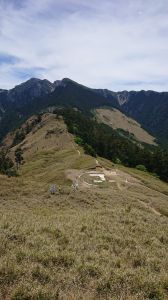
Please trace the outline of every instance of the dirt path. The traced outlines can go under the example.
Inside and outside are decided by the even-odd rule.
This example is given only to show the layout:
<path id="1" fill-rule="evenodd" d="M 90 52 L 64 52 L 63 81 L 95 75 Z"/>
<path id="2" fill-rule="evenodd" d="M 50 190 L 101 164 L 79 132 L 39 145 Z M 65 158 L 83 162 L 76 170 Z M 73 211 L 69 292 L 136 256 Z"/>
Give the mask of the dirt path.
<path id="1" fill-rule="evenodd" d="M 97 159 L 95 159 L 96 165 L 99 165 L 99 163 Z"/>
<path id="2" fill-rule="evenodd" d="M 73 178 L 73 180 L 74 182 L 75 180 L 79 187 L 98 187 L 98 185 L 91 183 L 86 182 L 86 180 L 82 179 L 82 176 L 86 174 L 87 173 L 89 174 L 90 172 L 83 172 L 78 173 L 77 169 L 75 173 L 75 170 L 73 170 L 71 175 Z M 162 216 L 162 214 L 153 207 L 143 201 L 138 199 L 137 201 L 146 208 L 148 209 L 156 215 L 158 216 Z M 117 168 L 116 171 L 116 175 L 115 180 L 112 180 L 112 182 L 115 182 L 117 187 L 119 191 L 122 191 L 123 189 L 120 183 L 121 183 L 121 179 L 120 181 L 119 177 L 126 175 L 122 171 L 119 175 Z M 123 180 L 126 184 L 127 185 L 134 184 L 138 183 L 137 180 L 131 182 L 128 180 L 129 176 L 127 173 L 128 176 L 124 179 Z M 81 154 L 80 150 L 76 149 L 76 148 L 73 142 L 72 144 L 74 149 L 78 154 L 80 157 L 81 155 Z M 99 164 L 99 162 L 96 158 L 95 160 L 96 166 L 100 165 Z M 107 175 L 105 171 L 104 173 L 106 175 Z M 73 177 L 72 175 L 73 173 Z M 116 178 L 117 176 L 118 178 Z M 149 187 L 148 189 L 150 189 Z M 132 176 L 131 177 L 132 179 Z"/>
<path id="3" fill-rule="evenodd" d="M 158 216 L 162 216 L 162 214 L 154 208 L 150 206 L 150 205 L 143 201 L 138 199 L 137 201 L 141 204 L 146 208 L 150 210 L 155 214 Z"/>
<path id="4" fill-rule="evenodd" d="M 67 173 L 69 179 L 73 180 L 72 181 L 77 183 L 79 189 L 80 188 L 92 188 L 99 187 L 99 184 L 92 183 L 90 183 L 86 181 L 87 177 L 86 178 L 82 178 L 82 177 L 87 175 L 89 176 L 93 174 L 95 175 L 95 177 L 100 175 L 99 172 L 94 171 L 70 170 Z M 115 182 L 118 189 L 118 191 L 122 192 L 121 198 L 122 196 L 124 200 L 124 196 L 123 192 L 127 186 L 139 184 L 140 183 L 136 181 L 131 182 L 124 178 L 121 181 L 121 174 L 117 174 L 119 175 L 115 176 L 115 179 L 116 180 L 111 180 L 112 181 L 111 182 Z M 149 203 L 149 204 L 142 200 L 138 199 L 136 200 L 147 209 L 154 213 L 154 214 L 158 216 L 162 216 L 162 214 L 152 206 L 152 203 Z M 122 184 L 123 181 L 126 185 L 125 188 Z M 93 177 L 94 179 L 94 176 L 90 176 Z M 116 178 L 116 177 L 120 177 L 118 178 Z M 107 182 L 110 182 L 110 180 L 109 181 Z"/>

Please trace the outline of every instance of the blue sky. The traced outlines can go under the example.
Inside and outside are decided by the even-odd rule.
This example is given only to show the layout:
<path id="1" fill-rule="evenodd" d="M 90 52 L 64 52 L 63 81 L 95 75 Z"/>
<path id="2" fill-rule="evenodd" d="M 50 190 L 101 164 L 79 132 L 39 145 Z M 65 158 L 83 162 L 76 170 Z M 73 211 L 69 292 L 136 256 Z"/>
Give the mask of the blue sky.
<path id="1" fill-rule="evenodd" d="M 168 0 L 160 0 L 88 0 L 0 0 L 0 88 L 10 88 L 32 77 L 46 78 L 52 81 L 68 77 L 88 86 L 98 88 L 106 88 L 117 91 L 126 89 L 131 90 L 151 89 L 161 91 L 168 90 Z"/>

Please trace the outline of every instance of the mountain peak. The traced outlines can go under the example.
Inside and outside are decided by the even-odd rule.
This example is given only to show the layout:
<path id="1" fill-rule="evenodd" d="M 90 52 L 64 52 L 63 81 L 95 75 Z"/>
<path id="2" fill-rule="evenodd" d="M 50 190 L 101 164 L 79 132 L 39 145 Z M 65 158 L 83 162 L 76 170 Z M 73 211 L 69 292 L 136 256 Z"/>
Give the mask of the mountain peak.
<path id="1" fill-rule="evenodd" d="M 61 80 L 57 80 L 53 82 L 54 89 L 58 87 L 65 87 L 69 84 L 74 84 L 78 85 L 78 83 L 68 78 L 64 78 Z"/>
<path id="2" fill-rule="evenodd" d="M 37 78 L 30 78 L 30 79 L 16 86 L 12 89 L 8 91 L 9 100 L 14 103 L 19 102 L 24 102 L 33 98 L 40 97 L 50 93 L 54 90 L 53 84 L 49 81 L 45 79 L 42 80 Z"/>
<path id="3" fill-rule="evenodd" d="M 74 81 L 69 78 L 63 78 L 62 81 L 65 82 L 76 82 Z"/>
<path id="4" fill-rule="evenodd" d="M 25 82 L 37 82 L 41 81 L 41 79 L 33 77 L 29 79 Z"/>
<path id="5" fill-rule="evenodd" d="M 69 78 L 63 78 L 62 81 L 64 84 L 70 84 L 68 83 L 78 85 L 80 84 L 75 81 Z"/>
<path id="6" fill-rule="evenodd" d="M 52 85 L 52 83 L 46 79 L 42 79 L 36 78 L 32 77 L 34 78 L 31 78 L 24 82 L 20 84 L 16 85 L 14 89 L 16 88 L 16 89 L 25 87 L 29 87 L 39 85 L 44 85 L 44 84 L 48 85 Z M 13 90 L 12 88 L 11 90 Z"/>

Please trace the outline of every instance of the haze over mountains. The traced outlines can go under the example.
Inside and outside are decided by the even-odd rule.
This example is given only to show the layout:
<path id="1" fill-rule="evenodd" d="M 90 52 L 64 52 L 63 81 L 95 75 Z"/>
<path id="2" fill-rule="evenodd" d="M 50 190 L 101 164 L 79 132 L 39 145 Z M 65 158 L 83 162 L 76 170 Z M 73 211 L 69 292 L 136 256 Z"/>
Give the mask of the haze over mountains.
<path id="1" fill-rule="evenodd" d="M 66 106 L 75 107 L 82 110 L 88 111 L 92 109 L 105 106 L 117 108 L 125 114 L 139 122 L 142 127 L 164 144 L 168 143 L 168 92 L 142 91 L 129 91 L 115 92 L 105 89 L 92 89 L 84 86 L 67 78 L 53 82 L 53 83 L 47 80 L 42 80 L 35 78 L 31 78 L 31 79 L 9 90 L 0 90 L 0 124 L 1 128 L 0 135 L 0 140 L 4 137 L 6 133 L 13 129 L 23 120 L 32 114 L 53 106 Z"/>

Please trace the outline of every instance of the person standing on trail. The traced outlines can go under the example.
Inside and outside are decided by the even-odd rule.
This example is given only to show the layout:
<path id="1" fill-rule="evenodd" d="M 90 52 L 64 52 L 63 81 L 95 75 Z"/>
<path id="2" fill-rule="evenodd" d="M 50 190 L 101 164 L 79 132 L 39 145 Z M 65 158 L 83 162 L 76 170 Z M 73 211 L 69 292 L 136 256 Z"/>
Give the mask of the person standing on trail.
<path id="1" fill-rule="evenodd" d="M 75 183 L 74 181 L 72 185 L 73 191 L 77 191 L 79 187 L 79 185 L 77 180 L 76 178 Z"/>
<path id="2" fill-rule="evenodd" d="M 56 193 L 57 189 L 55 185 L 51 185 L 50 188 L 50 192 L 52 195 Z"/>

